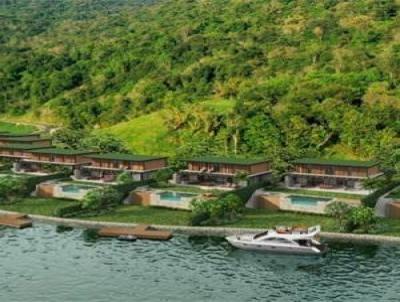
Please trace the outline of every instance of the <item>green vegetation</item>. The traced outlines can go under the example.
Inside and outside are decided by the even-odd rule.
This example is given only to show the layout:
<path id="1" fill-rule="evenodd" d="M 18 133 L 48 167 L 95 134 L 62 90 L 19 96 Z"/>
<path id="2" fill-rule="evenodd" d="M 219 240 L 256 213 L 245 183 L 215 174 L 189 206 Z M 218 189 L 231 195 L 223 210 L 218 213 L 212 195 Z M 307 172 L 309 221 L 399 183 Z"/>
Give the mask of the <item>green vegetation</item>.
<path id="1" fill-rule="evenodd" d="M 77 202 L 66 200 L 61 199 L 41 198 L 24 198 L 12 204 L 5 205 L 1 203 L 0 208 L 3 210 L 19 212 L 23 213 L 41 215 L 50 216 L 54 216 L 54 212 L 58 207 L 62 207 L 69 206 Z"/>
<path id="2" fill-rule="evenodd" d="M 394 191 L 389 194 L 388 197 L 391 198 L 395 199 L 400 200 L 400 189 L 398 189 Z"/>
<path id="3" fill-rule="evenodd" d="M 186 211 L 181 211 L 169 209 L 161 208 L 150 207 L 136 206 L 119 206 L 115 211 L 101 215 L 93 217 L 83 217 L 89 220 L 117 222 L 132 223 L 160 224 L 165 225 L 187 225 L 190 217 L 190 212 Z"/>
<path id="4" fill-rule="evenodd" d="M 5 122 L 0 121 L 0 132 L 6 132 L 14 134 L 25 134 L 34 132 L 38 130 L 36 127 L 27 125 L 17 124 Z"/>
<path id="5" fill-rule="evenodd" d="M 131 151 L 149 154 L 163 153 L 185 158 L 207 154 L 272 159 L 275 169 L 283 172 L 290 160 L 306 156 L 349 157 L 356 159 L 382 160 L 385 168 L 398 168 L 395 149 L 399 138 L 400 48 L 396 34 L 398 30 L 398 2 L 394 0 L 316 1 L 259 0 L 251 1 L 200 1 L 178 0 L 155 1 L 135 0 L 69 0 L 54 2 L 34 0 L 22 2 L 6 1 L 0 8 L 0 112 L 8 116 L 26 116 L 47 119 L 51 113 L 61 124 L 98 133 L 111 133 L 123 139 Z"/>

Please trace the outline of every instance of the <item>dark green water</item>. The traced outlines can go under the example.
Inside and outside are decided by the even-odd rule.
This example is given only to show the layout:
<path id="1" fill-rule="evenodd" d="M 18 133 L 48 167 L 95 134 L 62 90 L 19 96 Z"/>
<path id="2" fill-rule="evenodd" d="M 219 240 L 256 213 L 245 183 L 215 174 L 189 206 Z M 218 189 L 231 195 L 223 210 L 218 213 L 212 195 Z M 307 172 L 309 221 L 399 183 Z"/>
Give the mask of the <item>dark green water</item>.
<path id="1" fill-rule="evenodd" d="M 400 246 L 359 246 L 348 244 L 331 244 L 331 252 L 323 258 L 268 255 L 235 250 L 222 240 L 209 238 L 191 238 L 179 236 L 168 242 L 137 241 L 133 243 L 114 240 L 95 240 L 82 231 L 57 232 L 54 226 L 41 225 L 37 227 L 20 231 L 7 229 L 0 230 L 0 302 L 85 301 L 222 301 L 374 301 L 400 301 Z"/>

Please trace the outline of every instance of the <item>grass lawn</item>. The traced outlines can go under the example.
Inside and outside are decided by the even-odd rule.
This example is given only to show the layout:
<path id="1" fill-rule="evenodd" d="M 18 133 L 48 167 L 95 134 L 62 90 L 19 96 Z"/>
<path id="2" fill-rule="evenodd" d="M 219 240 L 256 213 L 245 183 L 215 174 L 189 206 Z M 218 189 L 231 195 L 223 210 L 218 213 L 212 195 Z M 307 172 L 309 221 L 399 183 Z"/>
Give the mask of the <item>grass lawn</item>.
<path id="1" fill-rule="evenodd" d="M 64 206 L 75 202 L 71 201 L 59 199 L 43 198 L 26 198 L 13 204 L 7 205 L 0 204 L 0 209 L 10 211 L 21 212 L 21 213 L 42 215 L 49 216 L 53 216 L 54 210 L 60 206 Z"/>
<path id="2" fill-rule="evenodd" d="M 236 222 L 228 225 L 234 227 L 259 228 L 271 228 L 278 225 L 301 226 L 305 226 L 320 225 L 324 231 L 337 231 L 337 227 L 333 218 L 321 215 L 304 214 L 292 212 L 274 211 L 276 212 L 262 209 L 245 209 L 242 219 Z"/>
<path id="3" fill-rule="evenodd" d="M 107 221 L 129 223 L 144 223 L 149 224 L 172 225 L 188 225 L 190 214 L 190 212 L 186 211 L 175 210 L 163 208 L 147 207 L 132 205 L 127 206 L 122 206 L 118 208 L 113 212 L 106 214 L 94 217 L 84 217 L 84 219 L 100 221 Z"/>
<path id="4" fill-rule="evenodd" d="M 290 226 L 301 225 L 306 226 L 321 225 L 323 231 L 335 232 L 339 231 L 334 219 L 327 216 L 278 211 L 272 211 L 260 209 L 245 209 L 242 218 L 236 222 L 221 226 L 222 227 L 268 228 L 271 228 L 278 225 L 286 225 Z M 140 223 L 166 225 L 188 225 L 190 216 L 190 212 L 163 208 L 136 206 L 137 205 L 119 206 L 115 211 L 105 214 L 93 217 L 78 217 L 86 220 L 131 223 Z M 34 198 L 26 198 L 21 201 L 11 205 L 0 205 L 0 209 L 30 214 L 53 216 L 54 210 L 58 207 L 74 203 L 74 201 L 70 201 L 58 199 Z M 400 236 L 400 219 L 379 218 L 378 222 L 378 227 L 374 234 Z"/>
<path id="5" fill-rule="evenodd" d="M 0 132 L 7 132 L 15 134 L 22 134 L 31 133 L 38 130 L 37 129 L 37 128 L 33 126 L 18 124 L 11 123 L 5 122 L 1 122 L 0 120 Z"/>
<path id="6" fill-rule="evenodd" d="M 267 191 L 288 193 L 306 195 L 314 196 L 327 197 L 337 198 L 352 199 L 356 199 L 358 200 L 360 199 L 365 195 L 346 193 L 327 192 L 321 191 L 316 191 L 301 189 L 293 189 L 279 188 L 275 187 L 271 188 L 268 187 L 264 189 Z"/>

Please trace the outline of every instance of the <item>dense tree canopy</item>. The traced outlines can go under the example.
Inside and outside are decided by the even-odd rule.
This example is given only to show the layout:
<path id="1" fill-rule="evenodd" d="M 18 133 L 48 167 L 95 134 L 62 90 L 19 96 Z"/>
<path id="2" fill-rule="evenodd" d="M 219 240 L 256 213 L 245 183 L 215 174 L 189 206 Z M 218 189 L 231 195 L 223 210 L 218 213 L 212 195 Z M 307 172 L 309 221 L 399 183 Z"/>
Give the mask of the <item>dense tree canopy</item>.
<path id="1" fill-rule="evenodd" d="M 400 24 L 399 3 L 395 0 L 258 0 L 248 1 L 214 0 L 193 1 L 187 0 L 146 1 L 132 0 L 104 0 L 22 1 L 5 0 L 0 6 L 0 112 L 14 114 L 35 113 L 39 119 L 45 107 L 72 128 L 102 127 L 165 108 L 172 143 L 176 144 L 178 154 L 214 153 L 266 156 L 274 160 L 277 166 L 284 167 L 288 159 L 304 155 L 343 154 L 361 158 L 379 158 L 392 161 L 398 154 L 396 148 L 400 131 Z M 198 105 L 206 99 L 229 99 L 233 109 L 222 112 Z"/>

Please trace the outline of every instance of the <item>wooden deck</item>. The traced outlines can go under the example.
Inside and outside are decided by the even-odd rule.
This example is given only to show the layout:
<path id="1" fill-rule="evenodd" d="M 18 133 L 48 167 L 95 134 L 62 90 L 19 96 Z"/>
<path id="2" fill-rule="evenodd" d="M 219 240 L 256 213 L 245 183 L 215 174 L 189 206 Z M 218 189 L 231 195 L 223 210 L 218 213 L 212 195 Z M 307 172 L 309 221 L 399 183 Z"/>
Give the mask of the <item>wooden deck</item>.
<path id="1" fill-rule="evenodd" d="M 12 228 L 21 229 L 25 228 L 32 227 L 32 221 L 27 215 L 21 214 L 11 214 L 7 215 L 1 215 L 0 218 L 0 226 L 10 227 Z"/>
<path id="2" fill-rule="evenodd" d="M 139 225 L 134 228 L 112 227 L 106 227 L 102 228 L 98 231 L 98 235 L 102 237 L 109 237 L 130 236 L 134 236 L 139 239 L 160 240 L 168 240 L 172 238 L 172 233 L 168 231 L 161 231 L 152 229 L 149 225 Z"/>

